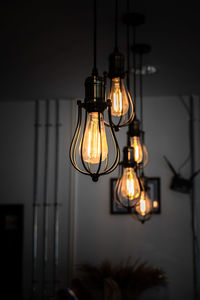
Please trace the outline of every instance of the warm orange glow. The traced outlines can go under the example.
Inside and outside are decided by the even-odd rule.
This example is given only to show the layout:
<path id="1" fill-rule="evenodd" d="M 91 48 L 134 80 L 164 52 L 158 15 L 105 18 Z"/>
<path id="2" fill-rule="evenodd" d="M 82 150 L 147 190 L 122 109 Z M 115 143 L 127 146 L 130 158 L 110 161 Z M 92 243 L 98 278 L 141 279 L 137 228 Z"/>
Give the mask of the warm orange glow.
<path id="1" fill-rule="evenodd" d="M 134 136 L 130 138 L 131 147 L 135 148 L 134 149 L 134 158 L 137 163 L 141 163 L 143 159 L 143 151 L 142 146 L 140 140 L 141 139 L 137 136 Z"/>
<path id="2" fill-rule="evenodd" d="M 88 163 L 94 164 L 99 163 L 100 159 L 101 151 L 101 139 L 102 141 L 102 161 L 104 161 L 107 157 L 108 153 L 108 149 L 106 135 L 104 123 L 103 116 L 104 115 L 100 114 L 100 121 L 101 133 L 100 135 L 99 129 L 98 112 L 92 112 L 88 114 L 85 133 L 83 141 L 82 151 L 83 153 L 83 160 Z M 81 152 L 81 144 L 80 142 L 79 153 L 80 154 Z"/>
<path id="3" fill-rule="evenodd" d="M 153 201 L 153 206 L 154 208 L 158 208 L 159 206 L 158 201 Z"/>
<path id="4" fill-rule="evenodd" d="M 120 193 L 123 197 L 128 199 L 131 200 L 138 198 L 140 194 L 140 188 L 139 183 L 134 170 L 133 168 L 125 168 L 120 182 Z"/>
<path id="5" fill-rule="evenodd" d="M 111 110 L 111 114 L 114 116 L 120 117 L 122 115 L 126 114 L 129 108 L 129 103 L 128 98 L 124 85 L 123 80 L 121 80 L 121 85 L 120 82 L 120 78 L 113 78 L 112 81 L 111 86 L 111 90 L 110 97 L 112 104 Z"/>
<path id="6" fill-rule="evenodd" d="M 144 216 L 148 214 L 152 209 L 152 205 L 151 201 L 148 196 L 146 192 L 145 191 L 141 191 L 140 199 L 138 203 L 138 205 L 136 205 L 136 209 L 137 213 L 141 215 L 142 216 Z"/>

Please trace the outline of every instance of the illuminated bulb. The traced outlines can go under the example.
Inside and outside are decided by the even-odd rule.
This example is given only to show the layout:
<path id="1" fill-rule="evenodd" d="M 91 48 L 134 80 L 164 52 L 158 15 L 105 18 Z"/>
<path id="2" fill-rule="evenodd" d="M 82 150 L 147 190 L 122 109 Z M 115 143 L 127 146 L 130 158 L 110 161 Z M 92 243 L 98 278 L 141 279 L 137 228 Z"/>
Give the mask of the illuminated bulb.
<path id="1" fill-rule="evenodd" d="M 123 197 L 128 199 L 129 200 L 137 199 L 140 195 L 140 186 L 137 177 L 133 168 L 124 168 L 123 174 L 121 179 L 120 182 L 118 190 L 118 194 L 122 195 Z"/>
<path id="2" fill-rule="evenodd" d="M 101 160 L 103 161 L 107 158 L 108 154 L 108 148 L 105 129 L 103 117 L 102 113 L 100 113 L 100 123 L 101 133 L 100 135 L 99 127 L 98 112 L 92 112 L 88 114 L 86 125 L 85 133 L 83 141 L 82 151 L 83 155 L 83 160 L 88 163 L 95 164 L 99 163 L 100 162 L 101 149 L 101 141 L 102 143 L 102 158 Z M 79 155 L 81 152 L 81 144 L 80 142 L 79 151 Z"/>
<path id="3" fill-rule="evenodd" d="M 132 136 L 134 137 L 130 137 L 131 148 L 132 146 L 134 149 L 134 158 L 137 163 L 141 163 L 143 159 L 143 151 L 139 136 Z"/>
<path id="4" fill-rule="evenodd" d="M 152 202 L 145 191 L 141 191 L 141 193 L 139 201 L 137 205 L 136 206 L 136 211 L 139 215 L 144 216 L 150 213 L 152 209 Z"/>
<path id="5" fill-rule="evenodd" d="M 158 201 L 153 201 L 153 206 L 154 208 L 158 208 L 159 206 Z"/>
<path id="6" fill-rule="evenodd" d="M 111 102 L 112 103 L 111 110 L 111 114 L 114 116 L 119 117 L 126 114 L 129 108 L 129 104 L 128 97 L 123 81 L 123 80 L 118 77 L 119 78 L 114 78 L 112 79 L 110 96 Z"/>

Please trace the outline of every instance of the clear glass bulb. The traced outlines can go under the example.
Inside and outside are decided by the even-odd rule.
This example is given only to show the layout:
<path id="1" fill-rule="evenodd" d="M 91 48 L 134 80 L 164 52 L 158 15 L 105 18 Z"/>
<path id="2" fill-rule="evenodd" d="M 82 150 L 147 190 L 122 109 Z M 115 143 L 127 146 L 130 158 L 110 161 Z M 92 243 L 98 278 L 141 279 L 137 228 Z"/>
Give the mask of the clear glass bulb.
<path id="1" fill-rule="evenodd" d="M 111 114 L 114 116 L 119 117 L 126 114 L 129 108 L 129 104 L 128 97 L 124 84 L 123 79 L 120 79 L 119 77 L 117 78 L 113 78 L 111 84 L 111 88 L 110 97 L 112 105 L 111 108 Z"/>
<path id="2" fill-rule="evenodd" d="M 101 133 L 100 135 L 99 128 L 98 112 L 92 112 L 88 114 L 86 125 L 85 133 L 83 141 L 82 151 L 83 155 L 83 160 L 88 163 L 95 164 L 99 163 L 100 159 L 101 151 L 101 140 L 102 142 L 102 161 L 103 161 L 107 158 L 108 154 L 108 148 L 106 134 L 103 117 L 103 113 L 100 113 L 100 121 Z M 80 142 L 79 151 L 80 156 L 81 154 L 81 144 Z"/>
<path id="3" fill-rule="evenodd" d="M 152 202 L 145 191 L 141 191 L 141 193 L 139 201 L 135 208 L 137 213 L 142 216 L 144 216 L 150 213 L 152 209 Z"/>
<path id="4" fill-rule="evenodd" d="M 132 146 L 134 149 L 134 159 L 137 163 L 141 163 L 143 159 L 143 151 L 139 136 L 132 136 L 134 137 L 130 137 L 131 148 Z"/>
<path id="5" fill-rule="evenodd" d="M 132 200 L 138 198 L 140 195 L 140 187 L 138 179 L 135 172 L 133 168 L 124 168 L 122 177 L 120 181 L 118 193 L 122 195 L 123 197 L 129 199 L 127 200 Z"/>

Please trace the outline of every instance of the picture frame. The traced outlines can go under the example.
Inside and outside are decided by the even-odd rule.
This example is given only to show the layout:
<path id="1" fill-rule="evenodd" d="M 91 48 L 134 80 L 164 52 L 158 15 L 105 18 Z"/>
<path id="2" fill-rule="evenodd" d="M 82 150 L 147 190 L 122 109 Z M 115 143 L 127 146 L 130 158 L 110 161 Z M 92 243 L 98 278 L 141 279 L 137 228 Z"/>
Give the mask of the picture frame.
<path id="1" fill-rule="evenodd" d="M 160 214 L 161 212 L 161 207 L 160 190 L 160 177 L 147 177 L 147 182 L 148 190 L 147 192 L 149 196 L 152 201 L 153 205 L 153 213 L 156 214 Z"/>
<path id="2" fill-rule="evenodd" d="M 161 208 L 160 189 L 160 177 L 146 177 L 147 181 L 148 190 L 147 192 L 149 196 L 153 203 L 153 213 L 156 214 L 160 214 L 161 212 Z M 120 215 L 131 214 L 131 209 L 129 208 L 122 207 L 117 204 L 114 199 L 114 191 L 116 183 L 118 179 L 119 178 L 111 178 L 110 185 L 110 212 L 111 214 Z"/>

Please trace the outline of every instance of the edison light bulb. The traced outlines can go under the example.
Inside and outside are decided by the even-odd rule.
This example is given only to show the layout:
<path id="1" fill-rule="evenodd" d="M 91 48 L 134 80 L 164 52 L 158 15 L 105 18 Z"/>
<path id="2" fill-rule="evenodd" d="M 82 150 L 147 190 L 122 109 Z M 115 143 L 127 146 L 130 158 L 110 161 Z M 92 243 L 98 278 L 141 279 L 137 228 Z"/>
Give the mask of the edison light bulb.
<path id="1" fill-rule="evenodd" d="M 137 177 L 133 168 L 124 168 L 123 174 L 121 180 L 120 179 L 119 191 L 118 191 L 123 197 L 128 199 L 129 200 L 137 199 L 140 195 L 140 186 Z"/>
<path id="2" fill-rule="evenodd" d="M 92 112 L 88 114 L 85 132 L 83 142 L 82 148 L 83 160 L 88 163 L 95 164 L 100 162 L 101 149 L 102 151 L 102 157 L 101 161 L 103 161 L 107 158 L 108 152 L 108 148 L 105 129 L 103 117 L 102 113 L 100 113 L 100 121 L 101 133 L 100 135 L 99 127 L 98 112 Z M 79 153 L 80 155 L 81 153 L 81 144 L 80 142 Z M 101 142 L 102 144 L 102 150 L 101 147 Z"/>
<path id="3" fill-rule="evenodd" d="M 130 138 L 131 147 L 135 148 L 134 149 L 134 158 L 137 163 L 141 163 L 143 159 L 143 151 L 139 136 L 134 136 Z"/>
<path id="4" fill-rule="evenodd" d="M 110 96 L 111 102 L 112 103 L 111 110 L 111 114 L 114 116 L 119 117 L 126 114 L 129 108 L 129 104 L 128 97 L 123 81 L 123 80 L 118 77 L 119 78 L 114 78 L 112 79 Z"/>
<path id="5" fill-rule="evenodd" d="M 152 202 L 145 191 L 141 191 L 141 193 L 139 201 L 135 208 L 137 213 L 142 216 L 144 216 L 150 213 L 152 209 Z"/>

